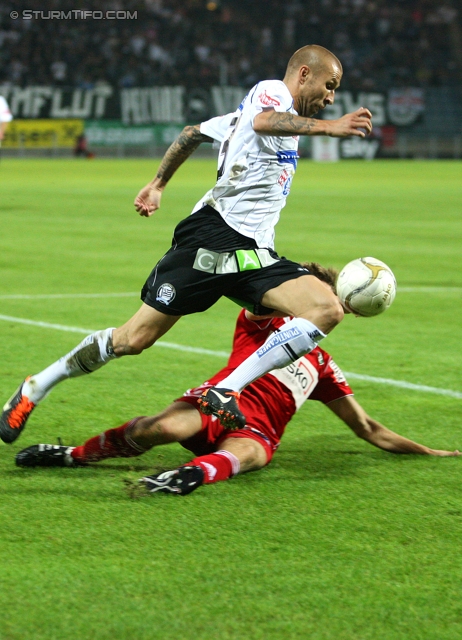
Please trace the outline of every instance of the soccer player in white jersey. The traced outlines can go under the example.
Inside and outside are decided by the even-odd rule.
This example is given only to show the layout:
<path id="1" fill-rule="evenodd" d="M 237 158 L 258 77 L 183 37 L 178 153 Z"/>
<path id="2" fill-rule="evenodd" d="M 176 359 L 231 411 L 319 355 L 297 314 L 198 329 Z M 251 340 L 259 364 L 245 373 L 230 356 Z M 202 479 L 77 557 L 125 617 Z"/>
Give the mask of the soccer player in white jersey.
<path id="1" fill-rule="evenodd" d="M 269 463 L 278 447 L 288 422 L 307 400 L 316 400 L 325 404 L 359 437 L 387 452 L 441 456 L 459 456 L 459 451 L 434 450 L 408 439 L 390 430 L 369 416 L 357 401 L 342 372 L 327 352 L 318 347 L 285 368 L 272 371 L 250 384 L 241 394 L 241 405 L 247 417 L 245 427 L 232 431 L 226 430 L 215 417 L 200 414 L 198 403 L 202 392 L 231 372 L 250 354 L 262 345 L 270 334 L 281 329 L 289 319 L 256 317 L 243 310 L 238 317 L 234 335 L 233 348 L 227 366 L 202 385 L 187 392 L 158 415 L 135 418 L 124 424 L 93 437 L 78 447 L 43 444 L 30 446 L 16 455 L 17 466 L 75 467 L 110 458 L 138 456 L 156 446 L 177 441 L 195 456 L 178 468 L 145 477 L 141 481 L 151 493 L 162 492 L 185 495 L 203 485 L 229 479 L 237 474 L 260 469 Z M 332 284 L 330 273 L 316 265 L 310 265 L 310 272 L 316 272 Z"/>
<path id="2" fill-rule="evenodd" d="M 265 81 L 254 86 L 236 112 L 185 129 L 167 151 L 153 180 L 141 190 L 135 200 L 135 209 L 143 216 L 151 216 L 159 207 L 162 192 L 175 171 L 202 142 L 221 142 L 217 183 L 194 208 L 193 213 L 176 226 L 171 247 L 152 271 L 142 290 L 143 305 L 131 319 L 119 328 L 109 328 L 90 335 L 68 354 L 38 374 L 28 377 L 5 406 L 0 421 L 0 437 L 6 442 L 13 442 L 22 430 L 32 410 L 54 386 L 62 380 L 90 373 L 115 358 L 142 353 L 164 334 L 184 315 L 205 310 L 224 295 L 241 303 L 258 315 L 271 311 L 294 318 L 221 382 L 218 391 L 210 388 L 202 402 L 202 411 L 215 413 L 224 425 L 231 429 L 242 427 L 246 420 L 238 406 L 239 392 L 253 380 L 276 368 L 284 367 L 315 348 L 318 342 L 342 320 L 344 311 L 336 295 L 299 264 L 278 256 L 274 249 L 274 227 L 287 197 L 297 160 L 297 144 L 299 135 L 364 136 L 372 131 L 371 113 L 363 107 L 336 120 L 319 120 L 311 118 L 321 109 L 332 104 L 343 73 L 341 64 L 334 54 L 320 46 L 310 45 L 298 50 L 289 61 L 284 79 Z"/>

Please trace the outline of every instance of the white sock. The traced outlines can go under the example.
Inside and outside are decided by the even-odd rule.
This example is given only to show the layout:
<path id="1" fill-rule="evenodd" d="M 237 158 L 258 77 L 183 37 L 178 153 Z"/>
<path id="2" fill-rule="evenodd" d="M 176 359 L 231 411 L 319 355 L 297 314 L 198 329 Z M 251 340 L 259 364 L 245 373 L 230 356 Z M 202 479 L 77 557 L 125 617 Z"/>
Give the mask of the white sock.
<path id="1" fill-rule="evenodd" d="M 304 318 L 295 318 L 284 325 L 267 339 L 263 346 L 245 360 L 226 378 L 220 382 L 217 386 L 234 390 L 239 392 L 254 380 L 259 378 L 273 369 L 281 368 L 295 361 L 302 356 L 311 351 L 317 346 L 317 342 L 326 336 L 314 324 Z"/>
<path id="2" fill-rule="evenodd" d="M 22 393 L 35 404 L 41 401 L 51 390 L 54 386 L 65 379 L 90 373 L 100 368 L 110 360 L 116 358 L 112 346 L 112 335 L 114 328 L 108 328 L 88 336 L 70 352 L 48 367 L 25 382 Z"/>

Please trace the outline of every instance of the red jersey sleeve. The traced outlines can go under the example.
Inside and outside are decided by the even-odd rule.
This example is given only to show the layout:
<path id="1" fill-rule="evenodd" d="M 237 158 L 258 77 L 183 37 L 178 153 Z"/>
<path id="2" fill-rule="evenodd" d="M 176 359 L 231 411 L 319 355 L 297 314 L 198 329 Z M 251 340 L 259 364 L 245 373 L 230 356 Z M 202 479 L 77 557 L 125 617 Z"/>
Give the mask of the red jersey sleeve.
<path id="1" fill-rule="evenodd" d="M 327 404 L 344 396 L 353 395 L 353 391 L 348 384 L 342 371 L 328 353 L 317 347 L 312 354 L 316 356 L 318 363 L 319 379 L 318 383 L 309 397 L 310 400 L 317 400 Z"/>

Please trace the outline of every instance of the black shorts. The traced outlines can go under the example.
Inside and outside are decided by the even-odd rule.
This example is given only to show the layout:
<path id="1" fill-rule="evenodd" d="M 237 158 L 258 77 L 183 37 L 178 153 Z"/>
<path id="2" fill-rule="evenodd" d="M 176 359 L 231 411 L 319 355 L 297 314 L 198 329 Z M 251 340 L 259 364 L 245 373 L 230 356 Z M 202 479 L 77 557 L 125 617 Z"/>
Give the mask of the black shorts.
<path id="1" fill-rule="evenodd" d="M 144 284 L 141 294 L 141 301 L 165 314 L 179 316 L 203 311 L 211 307 L 223 295 L 259 315 L 271 311 L 261 306 L 260 301 L 265 292 L 288 280 L 310 273 L 299 264 L 278 256 L 272 249 L 259 249 L 253 239 L 242 235 L 229 227 L 217 211 L 207 205 L 179 223 L 175 229 L 171 248 L 159 261 Z"/>

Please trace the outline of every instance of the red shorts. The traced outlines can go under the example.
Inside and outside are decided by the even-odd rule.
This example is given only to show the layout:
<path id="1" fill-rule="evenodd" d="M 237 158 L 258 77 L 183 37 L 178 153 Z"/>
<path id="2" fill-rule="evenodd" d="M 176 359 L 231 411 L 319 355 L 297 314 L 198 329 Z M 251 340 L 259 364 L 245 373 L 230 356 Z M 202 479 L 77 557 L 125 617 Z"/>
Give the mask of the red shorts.
<path id="1" fill-rule="evenodd" d="M 197 456 L 205 455 L 217 451 L 224 440 L 228 438 L 246 438 L 254 440 L 264 447 L 267 458 L 267 465 L 271 460 L 280 443 L 278 438 L 265 433 L 253 426 L 251 418 L 244 428 L 232 431 L 224 428 L 215 416 L 207 415 L 200 413 L 202 421 L 202 430 L 193 436 L 179 443 L 185 448 L 191 451 Z M 193 406 L 199 411 L 198 400 L 204 390 L 210 385 L 204 386 L 189 390 L 183 397 L 177 399 L 176 402 L 185 402 Z M 246 412 L 246 404 L 241 395 L 240 407 L 245 415 L 251 416 L 251 406 Z"/>

